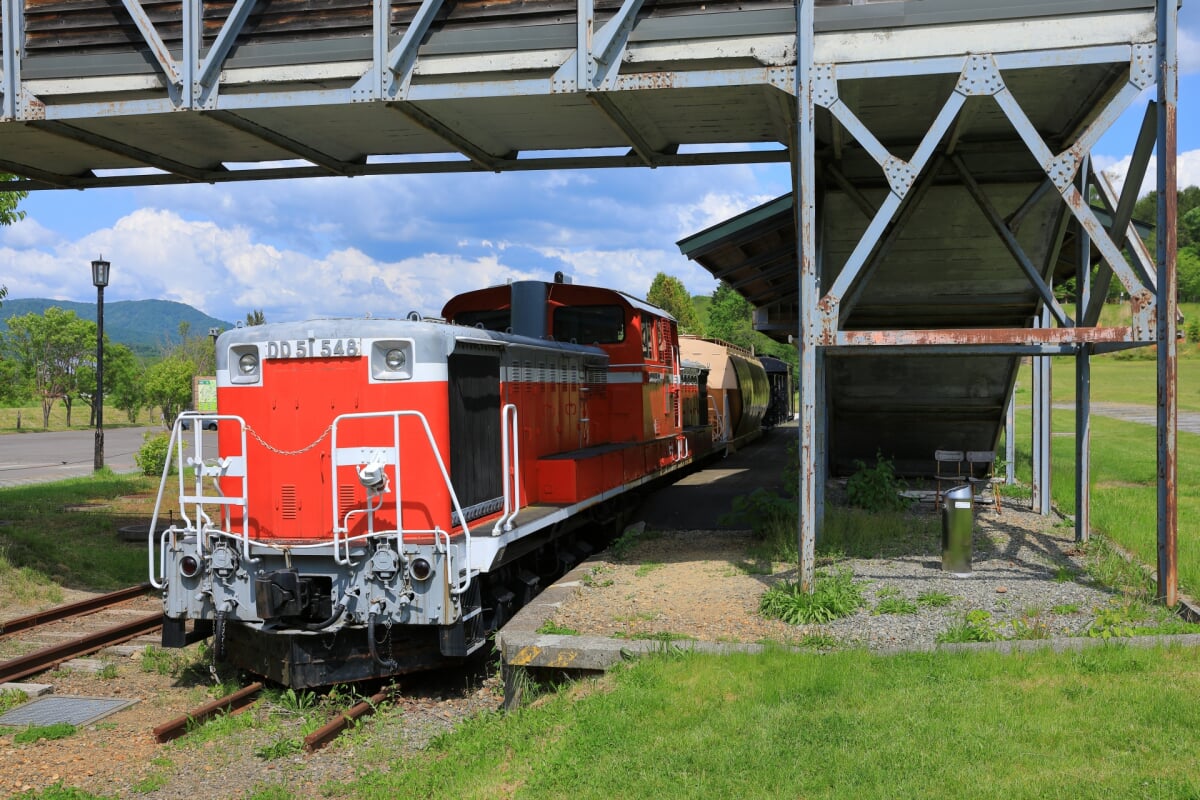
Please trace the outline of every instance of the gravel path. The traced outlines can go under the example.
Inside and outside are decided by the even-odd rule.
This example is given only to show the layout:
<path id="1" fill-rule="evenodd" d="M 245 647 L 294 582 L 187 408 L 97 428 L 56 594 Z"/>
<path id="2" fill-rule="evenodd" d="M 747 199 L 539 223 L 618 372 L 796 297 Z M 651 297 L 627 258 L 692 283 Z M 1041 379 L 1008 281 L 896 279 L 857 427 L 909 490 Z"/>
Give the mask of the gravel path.
<path id="1" fill-rule="evenodd" d="M 1006 505 L 1001 515 L 977 507 L 971 577 L 958 578 L 940 569 L 940 523 L 934 514 L 913 515 L 913 536 L 891 545 L 880 557 L 827 560 L 819 569 L 830 571 L 849 569 L 864 586 L 865 607 L 853 615 L 824 625 L 793 626 L 758 615 L 759 598 L 770 584 L 795 578 L 794 569 L 782 563 L 768 566 L 750 555 L 755 542 L 747 532 L 679 531 L 644 540 L 621 561 L 607 550 L 593 559 L 590 580 L 555 614 L 554 623 L 584 634 L 636 639 L 668 634 L 707 641 L 864 646 L 875 650 L 934 648 L 938 635 L 963 621 L 967 611 L 987 611 L 990 626 L 1005 638 L 1032 631 L 1045 636 L 1070 636 L 1083 634 L 1099 609 L 1114 599 L 1110 592 L 1093 584 L 1083 573 L 1083 555 L 1073 542 L 1073 528 L 1060 520 Z M 880 600 L 911 600 L 916 613 L 877 613 Z M 949 597 L 948 605 L 936 606 L 918 601 L 936 594 Z"/>

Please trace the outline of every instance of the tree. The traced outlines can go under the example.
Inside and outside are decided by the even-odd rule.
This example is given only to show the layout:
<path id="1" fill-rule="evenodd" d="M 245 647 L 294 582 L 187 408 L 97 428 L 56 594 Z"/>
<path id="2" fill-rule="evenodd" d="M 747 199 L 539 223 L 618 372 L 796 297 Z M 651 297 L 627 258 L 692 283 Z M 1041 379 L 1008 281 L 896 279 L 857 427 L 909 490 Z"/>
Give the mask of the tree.
<path id="1" fill-rule="evenodd" d="M 754 346 L 755 340 L 752 322 L 752 305 L 722 280 L 714 293 L 709 312 L 707 335 L 746 348 Z"/>
<path id="2" fill-rule="evenodd" d="M 105 396 L 119 409 L 126 412 L 130 422 L 136 422 L 137 416 L 144 403 L 144 395 L 141 384 L 143 370 L 132 350 L 123 344 L 110 343 L 106 335 L 104 349 Z M 81 366 L 76 375 L 77 391 L 81 399 L 88 403 L 91 410 L 89 425 L 95 425 L 97 405 L 95 396 L 96 378 L 94 363 L 88 363 Z"/>
<path id="3" fill-rule="evenodd" d="M 699 322 L 693 302 L 682 282 L 678 279 L 660 272 L 654 278 L 646 298 L 648 302 L 668 312 L 676 319 L 680 332 L 697 335 L 703 334 L 702 328 Z"/>
<path id="4" fill-rule="evenodd" d="M 76 372 L 91 354 L 93 362 L 96 323 L 79 319 L 74 312 L 51 306 L 40 316 L 32 313 L 8 319 L 8 332 L 5 338 L 5 350 L 16 363 L 23 377 L 32 387 L 41 404 L 44 428 L 49 427 L 49 418 L 54 402 L 61 398 L 67 401 L 76 388 Z M 70 425 L 70 402 L 66 424 Z"/>
<path id="5" fill-rule="evenodd" d="M 191 402 L 192 392 L 192 381 L 196 368 L 194 363 L 182 355 L 173 355 L 148 368 L 145 373 L 143 387 L 147 401 L 152 405 L 161 406 L 164 425 L 173 426 L 177 416 Z"/>
<path id="6" fill-rule="evenodd" d="M 25 218 L 26 213 L 18 208 L 19 203 L 28 196 L 28 192 L 20 191 L 10 191 L 8 192 L 0 192 L 0 225 L 10 225 Z M 0 172 L 0 184 L 15 180 L 15 176 Z"/>
<path id="7" fill-rule="evenodd" d="M 144 370 L 132 350 L 125 345 L 117 344 L 110 349 L 106 347 L 105 360 L 106 392 L 118 409 L 126 413 L 128 420 L 132 423 L 137 421 L 138 413 L 145 405 L 145 393 L 142 385 L 144 374 Z"/>
<path id="8" fill-rule="evenodd" d="M 1177 253 L 1177 283 L 1179 301 L 1190 302 L 1200 301 L 1200 245 L 1184 248 L 1180 248 Z"/>
<path id="9" fill-rule="evenodd" d="M 257 326 L 264 325 L 266 321 L 263 309 L 257 309 L 247 313 L 245 322 L 247 326 Z"/>

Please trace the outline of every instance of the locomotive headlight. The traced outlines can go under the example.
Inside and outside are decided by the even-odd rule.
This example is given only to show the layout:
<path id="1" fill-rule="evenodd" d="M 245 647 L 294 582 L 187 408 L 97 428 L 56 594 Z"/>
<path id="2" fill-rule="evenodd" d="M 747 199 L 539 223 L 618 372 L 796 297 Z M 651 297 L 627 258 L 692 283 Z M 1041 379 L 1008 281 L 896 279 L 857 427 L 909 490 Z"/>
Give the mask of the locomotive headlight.
<path id="1" fill-rule="evenodd" d="M 200 566 L 200 562 L 195 556 L 189 555 L 184 555 L 179 562 L 179 570 L 182 576 L 186 578 L 192 578 L 199 572 Z"/>
<path id="2" fill-rule="evenodd" d="M 376 340 L 370 346 L 370 377 L 372 382 L 388 382 L 412 379 L 413 371 L 413 340 L 401 339 L 403 340 Z"/>
<path id="3" fill-rule="evenodd" d="M 407 363 L 407 357 L 404 351 L 399 348 L 392 348 L 387 351 L 385 355 L 385 362 L 389 369 L 394 371 L 398 371 L 404 368 Z"/>
<path id="4" fill-rule="evenodd" d="M 239 345 L 230 348 L 229 357 L 230 364 L 229 369 L 231 383 L 238 384 L 251 384 L 260 383 L 262 376 L 262 370 L 259 352 L 256 345 Z"/>
<path id="5" fill-rule="evenodd" d="M 409 568 L 410 574 L 413 580 L 422 581 L 428 579 L 432 573 L 432 566 L 429 561 L 424 558 L 416 558 L 411 561 Z"/>

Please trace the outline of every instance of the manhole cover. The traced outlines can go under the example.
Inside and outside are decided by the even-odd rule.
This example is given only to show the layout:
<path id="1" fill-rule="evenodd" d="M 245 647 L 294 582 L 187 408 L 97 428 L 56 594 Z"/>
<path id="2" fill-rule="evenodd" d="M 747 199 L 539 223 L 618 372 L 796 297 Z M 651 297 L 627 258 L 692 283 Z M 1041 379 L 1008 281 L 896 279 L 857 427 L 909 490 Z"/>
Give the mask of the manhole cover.
<path id="1" fill-rule="evenodd" d="M 9 711 L 0 717 L 0 725 L 16 726 L 31 725 L 44 726 L 59 723 L 65 723 L 80 726 L 93 722 L 136 703 L 138 699 L 124 699 L 70 696 L 49 696 L 36 699 Z"/>

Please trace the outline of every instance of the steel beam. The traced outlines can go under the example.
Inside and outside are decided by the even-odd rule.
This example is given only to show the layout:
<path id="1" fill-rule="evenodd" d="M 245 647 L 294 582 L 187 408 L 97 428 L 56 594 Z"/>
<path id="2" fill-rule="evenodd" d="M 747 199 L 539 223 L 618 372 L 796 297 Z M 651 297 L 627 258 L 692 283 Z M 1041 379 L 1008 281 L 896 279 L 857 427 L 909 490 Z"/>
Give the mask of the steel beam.
<path id="1" fill-rule="evenodd" d="M 226 171 L 222 164 L 210 169 L 194 167 L 146 150 L 61 122 L 46 120 L 29 124 L 39 129 L 61 137 L 79 142 L 134 160 L 145 166 L 156 168 L 188 180 L 205 182 L 212 181 L 214 174 Z"/>
<path id="2" fill-rule="evenodd" d="M 1177 229 L 1177 178 L 1176 169 L 1178 70 L 1177 49 L 1177 3 L 1173 0 L 1157 0 L 1158 47 L 1155 60 L 1158 70 L 1157 105 L 1157 252 L 1158 278 L 1157 289 L 1158 311 L 1156 328 L 1157 348 L 1157 569 L 1158 595 L 1170 608 L 1177 604 L 1177 492 L 1178 480 L 1177 457 Z"/>
<path id="3" fill-rule="evenodd" d="M 840 347 L 919 346 L 1028 346 L 1057 345 L 1074 346 L 1086 343 L 1110 343 L 1133 342 L 1133 329 L 1126 326 L 1091 328 L 1069 328 L 1047 326 L 1031 328 L 947 329 L 851 331 L 838 331 L 832 343 Z"/>
<path id="4" fill-rule="evenodd" d="M 658 153 L 643 137 L 634 124 L 608 95 L 598 92 L 588 92 L 586 96 L 591 103 L 617 128 L 630 144 L 633 152 L 648 166 L 654 169 L 657 165 Z"/>
<path id="5" fill-rule="evenodd" d="M 204 116 L 278 147 L 300 158 L 322 167 L 331 174 L 346 176 L 357 174 L 357 168 L 365 163 L 365 157 L 356 163 L 348 163 L 319 151 L 278 132 L 232 112 L 215 110 L 201 112 Z"/>
<path id="6" fill-rule="evenodd" d="M 609 169 L 643 167 L 643 162 L 634 155 L 600 155 L 596 156 L 564 156 L 519 158 L 505 162 L 502 170 L 512 172 L 577 169 Z M 788 160 L 787 150 L 765 151 L 719 151 L 663 155 L 659 167 L 688 167 L 718 165 L 739 165 L 781 163 Z M 386 175 L 451 174 L 496 171 L 466 159 L 457 160 L 368 163 L 353 170 L 352 175 Z M 190 178 L 172 174 L 137 174 L 72 177 L 66 185 L 74 189 L 172 185 L 194 182 Z M 328 177 L 328 169 L 318 166 L 286 166 L 235 170 L 211 174 L 202 179 L 211 182 L 235 182 L 315 177 Z M 51 173 L 45 173 L 46 180 L 17 180 L 5 184 L 5 191 L 36 191 L 63 188 L 61 181 Z M 25 174 L 33 179 L 37 173 L 24 170 L 15 174 Z"/>
<path id="7" fill-rule="evenodd" d="M 422 128 L 433 134 L 481 168 L 491 171 L 499 172 L 516 157 L 515 153 L 498 156 L 490 153 L 464 137 L 417 106 L 406 102 L 387 103 L 387 106 L 402 114 Z"/>

